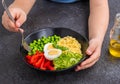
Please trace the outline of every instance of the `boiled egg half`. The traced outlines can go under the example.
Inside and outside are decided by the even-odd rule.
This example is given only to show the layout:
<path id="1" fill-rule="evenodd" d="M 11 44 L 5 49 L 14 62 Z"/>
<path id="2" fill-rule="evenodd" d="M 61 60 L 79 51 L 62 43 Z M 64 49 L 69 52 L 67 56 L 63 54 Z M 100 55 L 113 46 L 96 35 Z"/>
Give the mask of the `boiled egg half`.
<path id="1" fill-rule="evenodd" d="M 51 60 L 52 60 L 58 57 L 62 54 L 62 50 L 54 48 L 52 44 L 53 43 L 47 43 L 44 47 L 44 55 L 46 59 Z"/>

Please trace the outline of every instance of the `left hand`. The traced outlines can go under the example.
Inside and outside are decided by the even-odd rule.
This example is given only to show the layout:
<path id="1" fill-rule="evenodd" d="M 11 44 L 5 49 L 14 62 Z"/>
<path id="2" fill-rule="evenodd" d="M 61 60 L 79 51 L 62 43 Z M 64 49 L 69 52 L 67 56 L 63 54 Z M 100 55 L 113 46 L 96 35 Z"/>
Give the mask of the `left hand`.
<path id="1" fill-rule="evenodd" d="M 102 43 L 101 42 L 99 39 L 100 38 L 96 39 L 91 39 L 89 42 L 89 46 L 86 51 L 86 53 L 89 57 L 90 55 L 90 57 L 81 63 L 81 64 L 76 67 L 75 71 L 77 71 L 88 68 L 92 66 L 99 60 L 100 56 Z"/>

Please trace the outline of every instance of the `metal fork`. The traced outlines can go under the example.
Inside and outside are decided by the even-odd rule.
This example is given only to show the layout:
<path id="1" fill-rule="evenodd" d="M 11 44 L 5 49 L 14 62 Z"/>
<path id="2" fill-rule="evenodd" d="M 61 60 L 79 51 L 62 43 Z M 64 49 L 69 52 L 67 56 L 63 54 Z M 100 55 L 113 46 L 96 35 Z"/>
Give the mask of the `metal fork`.
<path id="1" fill-rule="evenodd" d="M 24 33 L 23 29 L 19 28 L 19 32 L 21 33 L 22 37 L 22 45 L 26 51 L 27 50 L 29 53 L 31 50 L 31 49 L 27 42 L 25 41 L 23 31 Z M 2 4 L 7 14 L 11 21 L 15 23 L 15 21 L 10 12 L 4 0 L 2 0 Z"/>
<path id="2" fill-rule="evenodd" d="M 25 42 L 23 31 L 24 33 L 23 29 L 19 28 L 19 32 L 21 33 L 22 37 L 22 45 L 26 51 L 27 50 L 29 53 L 31 50 L 31 49 L 26 41 Z"/>

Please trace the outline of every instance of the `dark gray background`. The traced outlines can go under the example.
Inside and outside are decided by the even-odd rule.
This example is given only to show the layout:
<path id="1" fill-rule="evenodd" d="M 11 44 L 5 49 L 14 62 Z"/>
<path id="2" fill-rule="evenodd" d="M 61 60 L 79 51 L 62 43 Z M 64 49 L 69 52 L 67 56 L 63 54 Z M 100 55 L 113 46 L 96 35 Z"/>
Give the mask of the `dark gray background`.
<path id="1" fill-rule="evenodd" d="M 77 72 L 72 72 L 53 74 L 49 74 L 37 71 L 33 69 L 32 69 L 25 64 L 23 60 L 20 52 L 21 36 L 19 33 L 13 33 L 8 31 L 4 29 L 1 23 L 0 24 L 0 84 L 119 84 L 120 82 L 120 59 L 115 59 L 111 58 L 108 51 L 109 39 L 109 32 L 112 26 L 113 26 L 115 14 L 120 11 L 120 0 L 109 0 L 110 14 L 110 20 L 107 32 L 104 41 L 102 49 L 101 56 L 100 60 L 92 67 L 88 69 Z M 49 27 L 66 27 L 74 30 L 83 35 L 87 37 L 88 35 L 87 30 L 87 21 L 89 13 L 89 2 L 81 2 L 70 4 L 60 4 L 51 2 L 44 0 L 37 0 L 36 4 L 34 6 L 28 16 L 28 20 L 24 23 L 22 27 L 24 28 L 25 32 L 25 36 L 34 31 L 42 28 Z M 3 8 L 1 2 L 0 3 L 0 22 L 1 20 L 2 14 L 4 9 Z M 7 4 L 9 4 L 14 0 L 6 0 Z"/>

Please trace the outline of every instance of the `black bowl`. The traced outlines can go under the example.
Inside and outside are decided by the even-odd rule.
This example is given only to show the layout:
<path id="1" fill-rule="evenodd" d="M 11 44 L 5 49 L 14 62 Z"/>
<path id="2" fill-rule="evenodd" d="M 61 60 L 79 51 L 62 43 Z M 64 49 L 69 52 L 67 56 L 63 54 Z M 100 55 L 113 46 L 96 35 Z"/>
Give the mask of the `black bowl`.
<path id="1" fill-rule="evenodd" d="M 38 30 L 34 32 L 33 32 L 26 37 L 25 40 L 26 40 L 28 44 L 32 42 L 34 41 L 32 40 L 36 40 L 44 36 L 49 37 L 47 36 L 57 35 L 63 37 L 67 36 L 71 36 L 77 39 L 81 44 L 81 48 L 83 56 L 83 58 L 78 62 L 80 63 L 78 63 L 73 66 L 66 69 L 52 71 L 48 70 L 44 70 L 38 69 L 29 64 L 26 60 L 25 57 L 27 55 L 27 51 L 21 46 L 20 50 L 23 56 L 25 63 L 28 63 L 26 64 L 33 68 L 41 71 L 50 72 L 59 72 L 63 71 L 72 70 L 79 64 L 83 61 L 88 58 L 88 57 L 85 52 L 87 47 L 88 47 L 88 39 L 80 34 L 70 29 L 66 28 L 59 27 L 57 28 L 46 28 Z"/>

